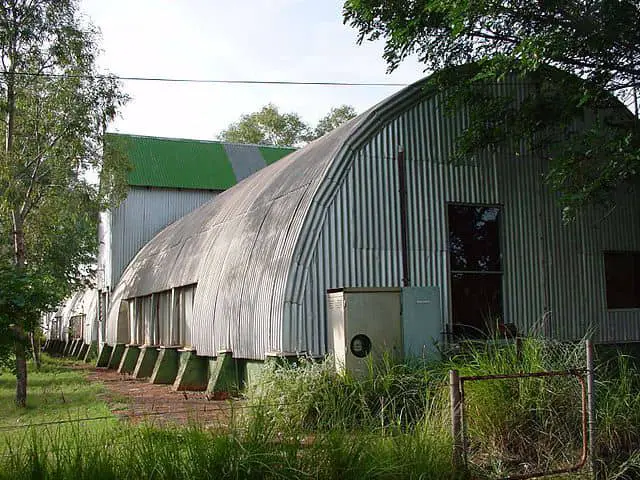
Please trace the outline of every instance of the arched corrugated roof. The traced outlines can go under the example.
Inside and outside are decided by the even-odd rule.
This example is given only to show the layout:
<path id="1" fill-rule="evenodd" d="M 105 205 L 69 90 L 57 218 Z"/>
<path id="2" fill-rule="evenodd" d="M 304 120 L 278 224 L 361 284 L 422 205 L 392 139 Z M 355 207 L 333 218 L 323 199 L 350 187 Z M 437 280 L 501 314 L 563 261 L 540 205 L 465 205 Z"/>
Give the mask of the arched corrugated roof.
<path id="1" fill-rule="evenodd" d="M 326 210 L 350 166 L 352 152 L 398 113 L 428 94 L 423 80 L 406 88 L 328 134 L 256 173 L 163 230 L 139 252 L 125 271 L 113 294 L 107 336 L 107 342 L 128 341 L 116 338 L 119 301 L 194 283 L 198 284 L 194 301 L 193 345 L 200 355 L 215 356 L 219 350 L 231 350 L 236 357 L 261 359 L 270 351 L 282 352 L 287 350 L 286 338 L 290 320 L 286 305 L 298 302 L 304 285 L 305 274 Z"/>

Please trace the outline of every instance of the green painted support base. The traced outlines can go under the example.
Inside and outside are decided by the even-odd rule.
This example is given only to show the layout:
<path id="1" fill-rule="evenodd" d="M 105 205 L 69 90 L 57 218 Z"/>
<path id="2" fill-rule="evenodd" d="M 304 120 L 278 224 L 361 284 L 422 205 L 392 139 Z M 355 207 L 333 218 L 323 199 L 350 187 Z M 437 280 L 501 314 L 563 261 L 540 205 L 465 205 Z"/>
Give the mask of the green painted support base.
<path id="1" fill-rule="evenodd" d="M 139 355 L 140 355 L 140 350 L 139 346 L 135 345 L 127 345 L 120 364 L 118 370 L 119 373 L 125 373 L 129 374 L 133 373 L 136 367 Z"/>
<path id="2" fill-rule="evenodd" d="M 158 349 L 154 347 L 150 347 L 146 346 L 141 348 L 137 363 L 132 376 L 137 379 L 148 378 L 152 375 L 158 356 Z"/>
<path id="3" fill-rule="evenodd" d="M 259 383 L 263 374 L 265 370 L 266 362 L 257 360 L 245 360 L 243 363 L 242 373 L 243 375 L 242 380 L 242 384 L 243 388 L 247 388 L 249 386 L 255 385 Z"/>
<path id="4" fill-rule="evenodd" d="M 96 342 L 91 342 L 85 352 L 83 359 L 84 362 L 90 362 L 97 357 L 98 349 L 98 343 Z"/>
<path id="5" fill-rule="evenodd" d="M 206 389 L 207 393 L 229 393 L 233 394 L 239 391 L 240 382 L 238 372 L 238 362 L 232 356 L 232 352 L 219 352 L 217 359 L 209 361 L 209 381 Z"/>
<path id="6" fill-rule="evenodd" d="M 100 350 L 96 364 L 96 368 L 107 368 L 109 364 L 109 360 L 110 360 L 113 349 L 113 347 L 105 343 Z"/>
<path id="7" fill-rule="evenodd" d="M 108 365 L 108 369 L 117 369 L 119 366 L 126 347 L 125 343 L 118 343 L 114 345 L 114 347 Z"/>
<path id="8" fill-rule="evenodd" d="M 160 347 L 159 354 L 152 375 L 150 379 L 150 383 L 159 384 L 173 384 L 176 378 L 178 371 L 178 347 Z"/>
<path id="9" fill-rule="evenodd" d="M 179 367 L 177 375 L 172 388 L 177 391 L 187 390 L 196 391 L 203 391 L 207 389 L 208 375 L 208 360 L 204 357 L 198 357 L 195 351 L 189 350 L 179 350 Z"/>

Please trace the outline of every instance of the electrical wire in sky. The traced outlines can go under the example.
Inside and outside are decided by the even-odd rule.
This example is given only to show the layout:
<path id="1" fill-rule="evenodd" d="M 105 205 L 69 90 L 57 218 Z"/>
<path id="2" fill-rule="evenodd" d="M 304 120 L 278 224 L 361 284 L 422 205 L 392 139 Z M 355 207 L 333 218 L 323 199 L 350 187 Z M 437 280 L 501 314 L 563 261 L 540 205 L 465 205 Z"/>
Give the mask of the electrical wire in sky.
<path id="1" fill-rule="evenodd" d="M 65 78 L 94 79 L 114 79 L 124 81 L 179 83 L 220 84 L 256 85 L 323 86 L 348 87 L 406 87 L 408 83 L 379 82 L 354 82 L 332 81 L 303 81 L 269 80 L 229 79 L 200 79 L 157 77 L 131 76 L 107 75 L 77 75 L 60 73 L 28 72 L 14 72 L 0 71 L 1 75 L 10 75 L 34 77 Z"/>

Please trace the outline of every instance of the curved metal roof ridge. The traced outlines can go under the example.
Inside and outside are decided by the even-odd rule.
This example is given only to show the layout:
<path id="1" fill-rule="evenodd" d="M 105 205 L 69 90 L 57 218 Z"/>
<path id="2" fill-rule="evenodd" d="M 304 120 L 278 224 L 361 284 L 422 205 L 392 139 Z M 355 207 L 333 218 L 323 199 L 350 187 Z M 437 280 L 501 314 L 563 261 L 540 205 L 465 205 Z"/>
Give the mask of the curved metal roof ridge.
<path id="1" fill-rule="evenodd" d="M 194 312 L 198 311 L 196 317 L 224 323 L 212 329 L 225 328 L 236 331 L 234 322 L 240 323 L 259 308 L 280 318 L 283 328 L 287 316 L 281 307 L 295 298 L 299 291 L 293 293 L 293 287 L 297 282 L 300 291 L 300 280 L 310 259 L 309 250 L 313 248 L 322 227 L 322 218 L 350 166 L 350 152 L 379 129 L 381 123 L 391 120 L 396 111 L 415 102 L 415 96 L 430 77 L 426 77 L 388 98 L 331 132 L 252 175 L 161 231 L 137 253 L 125 270 L 113 293 L 113 303 L 109 313 L 109 323 L 114 330 L 118 326 L 113 323 L 119 312 L 119 301 L 198 282 Z M 236 284 L 240 289 L 236 294 L 261 300 L 263 305 L 248 307 L 242 299 L 220 292 L 222 284 L 229 288 Z M 270 325 L 270 336 L 284 338 L 277 325 Z M 242 348 L 257 354 L 258 345 Z M 253 292 L 248 285 L 260 286 L 261 292 Z M 262 258 L 270 250 L 274 259 Z"/>
<path id="2" fill-rule="evenodd" d="M 297 259 L 307 259 L 302 268 L 296 268 L 288 281 L 289 285 L 287 296 L 293 302 L 299 300 L 304 289 L 304 275 L 311 260 L 310 250 L 314 248 L 322 227 L 322 221 L 325 213 L 353 162 L 353 158 L 350 154 L 355 151 L 380 129 L 381 125 L 395 118 L 398 112 L 410 106 L 417 100 L 411 95 L 423 91 L 421 97 L 425 97 L 434 92 L 427 92 L 424 88 L 434 75 L 429 75 L 404 88 L 362 113 L 358 118 L 363 117 L 361 121 L 354 125 L 353 130 L 347 139 L 343 143 L 330 165 L 326 173 L 325 181 L 319 185 L 314 197 L 317 201 L 312 203 L 306 223 L 310 234 L 303 237 L 303 241 L 296 245 Z M 297 260 L 292 266 L 301 266 Z M 339 162 L 343 158 L 350 162 Z M 292 260 L 296 260 L 295 253 Z"/>

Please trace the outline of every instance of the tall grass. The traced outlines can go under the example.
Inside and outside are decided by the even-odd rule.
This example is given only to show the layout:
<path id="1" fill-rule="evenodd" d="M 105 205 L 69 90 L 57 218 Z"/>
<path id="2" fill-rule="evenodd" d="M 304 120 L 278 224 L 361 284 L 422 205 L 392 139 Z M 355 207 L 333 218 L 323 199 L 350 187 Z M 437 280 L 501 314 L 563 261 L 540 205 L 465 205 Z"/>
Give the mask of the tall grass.
<path id="1" fill-rule="evenodd" d="M 579 383 L 571 377 L 465 382 L 465 426 L 469 470 L 453 470 L 448 395 L 448 369 L 457 369 L 464 376 L 577 369 L 584 366 L 584 346 L 528 338 L 518 344 L 493 342 L 467 345 L 444 360 L 428 364 L 417 360 L 400 366 L 387 359 L 371 366 L 364 379 L 334 373 L 331 363 L 302 359 L 294 364 L 268 364 L 259 383 L 247 391 L 248 407 L 233 417 L 235 422 L 227 432 L 208 431 L 198 426 L 159 428 L 150 425 L 134 426 L 114 421 L 106 422 L 98 429 L 85 424 L 28 429 L 22 437 L 5 438 L 4 460 L 0 462 L 0 479 L 54 478 L 58 479 L 173 478 L 357 479 L 438 478 L 497 478 L 510 474 L 557 468 L 574 462 L 579 455 L 581 439 Z M 640 375 L 628 358 L 619 355 L 600 362 L 597 368 L 597 451 L 607 478 L 616 479 L 636 478 L 640 473 Z"/>
<path id="2" fill-rule="evenodd" d="M 398 366 L 387 360 L 370 367 L 368 375 L 360 379 L 334 373 L 330 362 L 316 362 L 304 359 L 292 365 L 272 365 L 266 369 L 259 386 L 249 391 L 250 402 L 256 408 L 253 420 L 259 418 L 262 431 L 293 439 L 325 432 L 351 432 L 359 438 L 371 435 L 383 438 L 402 438 L 408 443 L 429 437 L 429 451 L 440 452 L 443 463 L 447 455 L 441 454 L 451 447 L 447 371 L 457 369 L 462 377 L 549 371 L 574 371 L 585 368 L 584 344 L 554 342 L 537 338 L 526 338 L 516 343 L 503 341 L 468 343 L 444 360 L 428 364 L 418 361 Z M 580 459 L 582 444 L 581 385 L 575 376 L 473 381 L 465 382 L 465 435 L 468 467 L 475 476 L 490 478 L 534 471 L 544 471 L 571 466 Z M 626 472 L 634 468 L 634 453 L 640 446 L 640 375 L 624 357 L 617 355 L 613 361 L 599 363 L 597 371 L 597 422 L 596 453 L 613 470 L 626 464 Z"/>
<path id="3" fill-rule="evenodd" d="M 319 435 L 309 444 L 298 442 L 254 441 L 239 433 L 221 435 L 195 427 L 164 429 L 146 426 L 121 428 L 109 432 L 104 430 L 97 434 L 76 431 L 72 434 L 68 431 L 55 441 L 42 442 L 40 434 L 12 449 L 5 462 L 0 463 L 0 479 L 14 480 L 39 478 L 92 480 L 103 479 L 176 479 L 180 478 L 199 479 L 232 478 L 237 479 L 296 479 L 301 478 L 338 479 L 455 478 L 449 463 L 449 449 L 425 435 L 391 437 L 369 436 L 354 437 L 337 432 Z"/>

